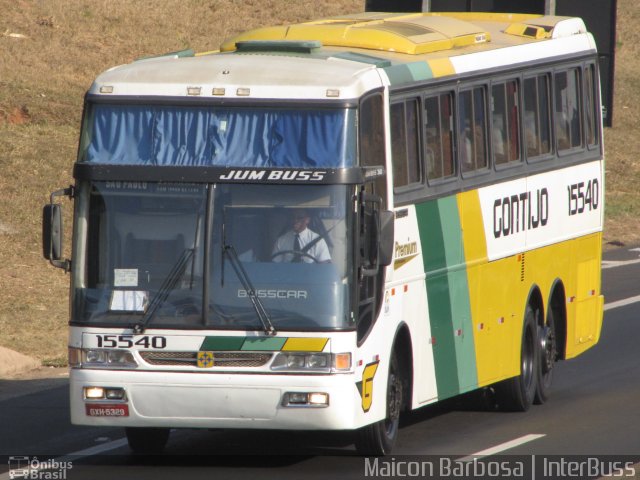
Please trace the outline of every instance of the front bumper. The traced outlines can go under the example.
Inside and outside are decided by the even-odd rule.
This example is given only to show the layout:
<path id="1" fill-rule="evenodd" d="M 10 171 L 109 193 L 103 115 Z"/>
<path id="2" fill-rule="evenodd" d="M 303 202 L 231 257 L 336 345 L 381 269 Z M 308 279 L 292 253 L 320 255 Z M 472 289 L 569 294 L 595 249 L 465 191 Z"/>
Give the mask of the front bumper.
<path id="1" fill-rule="evenodd" d="M 317 375 L 229 374 L 72 369 L 70 376 L 71 422 L 77 425 L 138 427 L 196 428 L 238 428 L 312 430 L 338 430 L 358 428 L 356 407 L 361 403 L 353 374 Z M 127 416 L 88 416 L 86 405 L 97 402 L 84 400 L 83 387 L 99 387 L 122 388 L 126 391 Z M 323 392 L 329 394 L 329 405 L 325 407 L 286 407 L 281 404 L 285 392 Z"/>

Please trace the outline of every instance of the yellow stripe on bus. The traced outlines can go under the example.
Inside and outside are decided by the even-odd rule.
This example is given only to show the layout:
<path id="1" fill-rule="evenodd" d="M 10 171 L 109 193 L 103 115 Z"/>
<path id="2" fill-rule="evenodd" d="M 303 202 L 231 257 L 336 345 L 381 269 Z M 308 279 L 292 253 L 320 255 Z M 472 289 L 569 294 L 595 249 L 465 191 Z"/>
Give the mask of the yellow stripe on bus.
<path id="1" fill-rule="evenodd" d="M 428 60 L 427 62 L 432 71 L 434 78 L 446 76 L 455 74 L 455 70 L 452 63 L 449 58 L 441 58 L 437 59 Z"/>
<path id="2" fill-rule="evenodd" d="M 463 233 L 463 245 L 467 270 L 467 274 L 476 358 L 478 386 L 489 385 L 504 375 L 504 366 L 514 362 L 510 355 L 505 355 L 505 350 L 510 351 L 504 343 L 509 339 L 509 325 L 512 319 L 507 324 L 504 313 L 498 306 L 505 306 L 509 301 L 504 290 L 509 287 L 500 277 L 510 270 L 506 262 L 487 263 L 487 250 L 483 219 L 478 190 L 472 190 L 457 195 L 461 226 Z M 491 289 L 486 287 L 492 285 Z"/>
<path id="3" fill-rule="evenodd" d="M 323 351 L 328 341 L 328 338 L 288 338 L 283 347 L 282 346 L 282 351 L 298 351 L 315 352 L 319 352 Z"/>

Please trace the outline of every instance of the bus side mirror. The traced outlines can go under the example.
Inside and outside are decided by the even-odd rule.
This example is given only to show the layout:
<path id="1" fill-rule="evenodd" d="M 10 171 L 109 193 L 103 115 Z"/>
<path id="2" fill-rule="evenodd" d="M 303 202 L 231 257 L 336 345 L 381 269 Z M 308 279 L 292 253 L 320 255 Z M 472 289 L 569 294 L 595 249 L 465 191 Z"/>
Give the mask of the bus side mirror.
<path id="1" fill-rule="evenodd" d="M 393 255 L 394 237 L 394 224 L 395 216 L 393 211 L 379 210 L 381 200 L 379 196 L 368 194 L 363 192 L 362 197 L 363 226 L 361 242 L 361 252 L 365 263 L 362 269 L 362 275 L 367 276 L 372 276 L 377 275 L 380 267 L 391 265 Z"/>
<path id="2" fill-rule="evenodd" d="M 62 206 L 52 202 L 55 196 L 67 195 L 71 198 L 73 194 L 73 187 L 55 192 L 51 195 L 51 203 L 44 206 L 43 211 L 42 236 L 43 246 L 43 255 L 45 259 L 49 260 L 52 265 L 59 268 L 63 268 L 67 273 L 70 269 L 70 260 L 63 259 L 63 223 Z"/>
<path id="3" fill-rule="evenodd" d="M 62 206 L 58 204 L 49 204 L 44 206 L 43 211 L 43 254 L 44 258 L 53 262 L 61 260 L 62 256 L 63 244 L 62 234 L 63 230 L 62 211 Z"/>
<path id="4" fill-rule="evenodd" d="M 379 212 L 380 218 L 380 231 L 379 240 L 380 244 L 379 251 L 379 266 L 387 266 L 391 264 L 393 256 L 394 238 L 394 226 L 395 214 L 391 211 L 384 210 Z"/>

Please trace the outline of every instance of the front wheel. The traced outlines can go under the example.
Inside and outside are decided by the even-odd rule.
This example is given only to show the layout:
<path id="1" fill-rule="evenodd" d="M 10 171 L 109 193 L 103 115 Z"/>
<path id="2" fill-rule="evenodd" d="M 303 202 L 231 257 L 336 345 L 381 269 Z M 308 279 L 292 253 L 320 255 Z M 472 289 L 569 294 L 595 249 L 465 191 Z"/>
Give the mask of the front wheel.
<path id="1" fill-rule="evenodd" d="M 125 431 L 130 449 L 136 454 L 150 455 L 162 453 L 169 439 L 170 431 L 168 428 L 126 428 Z"/>
<path id="2" fill-rule="evenodd" d="M 369 456 L 380 456 L 390 453 L 397 439 L 399 427 L 399 419 L 403 398 L 403 386 L 396 357 L 392 355 L 388 374 L 387 391 L 387 415 L 385 419 L 364 427 L 357 431 L 356 444 L 356 449 L 359 454 Z"/>
<path id="3" fill-rule="evenodd" d="M 500 383 L 496 387 L 496 392 L 500 408 L 507 411 L 527 411 L 533 403 L 536 391 L 538 371 L 540 367 L 538 358 L 539 350 L 538 332 L 533 309 L 528 304 L 525 314 L 521 344 L 521 357 L 520 375 L 506 380 Z"/>

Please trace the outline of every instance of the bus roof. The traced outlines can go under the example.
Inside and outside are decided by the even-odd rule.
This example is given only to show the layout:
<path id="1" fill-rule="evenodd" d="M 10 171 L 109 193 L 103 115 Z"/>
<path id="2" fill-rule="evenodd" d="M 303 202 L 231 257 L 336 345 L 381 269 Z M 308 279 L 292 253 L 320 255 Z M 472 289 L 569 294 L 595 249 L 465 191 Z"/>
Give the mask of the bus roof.
<path id="1" fill-rule="evenodd" d="M 580 18 L 517 14 L 471 13 L 382 13 L 368 12 L 291 25 L 262 28 L 243 33 L 224 42 L 218 51 L 201 53 L 177 53 L 141 60 L 109 70 L 98 77 L 89 91 L 94 94 L 150 96 L 277 99 L 356 99 L 369 90 L 388 84 L 394 85 L 480 70 L 503 67 L 519 63 L 595 51 L 595 43 Z"/>

